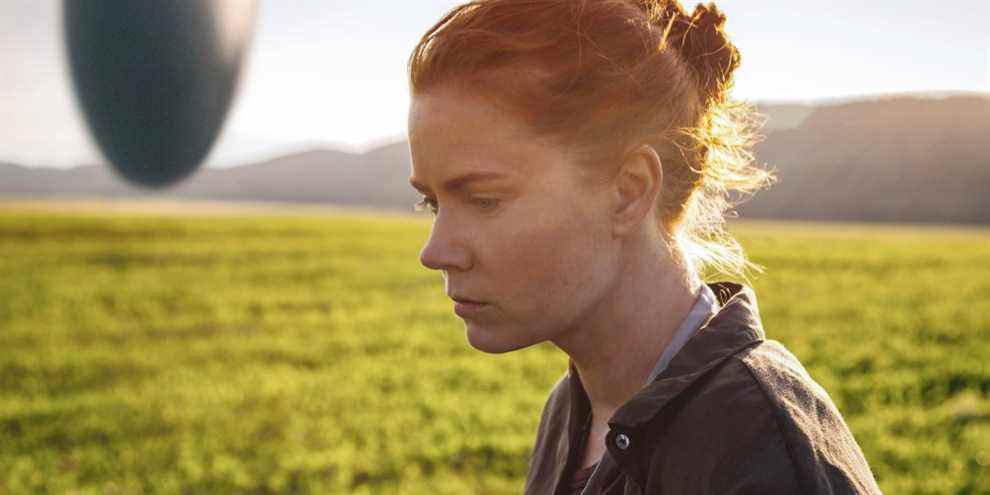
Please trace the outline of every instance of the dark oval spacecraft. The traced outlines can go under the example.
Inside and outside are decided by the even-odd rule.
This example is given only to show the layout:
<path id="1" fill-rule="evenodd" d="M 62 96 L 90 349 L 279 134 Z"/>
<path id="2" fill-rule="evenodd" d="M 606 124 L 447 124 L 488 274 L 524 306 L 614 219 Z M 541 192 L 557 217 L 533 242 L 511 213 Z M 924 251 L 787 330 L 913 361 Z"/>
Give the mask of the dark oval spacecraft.
<path id="1" fill-rule="evenodd" d="M 222 127 L 234 96 L 241 69 L 252 38 L 257 8 L 255 0 L 65 0 L 63 7 L 64 34 L 76 96 L 92 135 L 106 158 L 121 175 L 132 183 L 157 188 L 172 184 L 190 175 L 207 156 Z"/>

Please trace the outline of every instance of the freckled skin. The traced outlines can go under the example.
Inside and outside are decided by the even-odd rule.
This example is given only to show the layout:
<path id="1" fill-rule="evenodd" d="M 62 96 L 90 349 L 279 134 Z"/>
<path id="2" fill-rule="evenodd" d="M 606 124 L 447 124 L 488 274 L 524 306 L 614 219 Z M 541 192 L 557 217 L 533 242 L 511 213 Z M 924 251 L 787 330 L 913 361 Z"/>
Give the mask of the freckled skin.
<path id="1" fill-rule="evenodd" d="M 429 188 L 424 192 L 438 207 L 429 239 L 420 253 L 421 262 L 428 268 L 444 271 L 447 294 L 489 303 L 480 315 L 465 318 L 466 336 L 472 346 L 485 352 L 500 353 L 579 333 L 582 322 L 589 320 L 619 278 L 620 267 L 617 243 L 611 232 L 608 211 L 608 188 L 591 185 L 586 171 L 562 145 L 533 134 L 518 117 L 480 97 L 450 86 L 413 96 L 409 117 L 409 140 L 412 159 L 412 180 Z M 446 181 L 469 172 L 499 172 L 508 175 L 508 180 L 479 182 L 455 192 L 443 190 Z M 476 198 L 497 198 L 496 206 L 482 208 Z"/>

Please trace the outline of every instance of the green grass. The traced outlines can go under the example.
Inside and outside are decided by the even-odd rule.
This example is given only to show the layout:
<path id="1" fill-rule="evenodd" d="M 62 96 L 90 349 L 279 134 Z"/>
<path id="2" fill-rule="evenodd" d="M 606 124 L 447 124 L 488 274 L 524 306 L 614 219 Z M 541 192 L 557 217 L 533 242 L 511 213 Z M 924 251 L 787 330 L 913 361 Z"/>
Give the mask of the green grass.
<path id="1" fill-rule="evenodd" d="M 426 218 L 355 215 L 206 216 L 116 215 L 26 212 L 0 209 L 0 494 L 38 493 L 520 493 L 540 411 L 550 386 L 566 369 L 566 357 L 547 344 L 498 357 L 470 349 L 436 274 L 419 266 L 417 253 L 429 230 Z M 990 493 L 990 230 L 744 222 L 734 229 L 753 258 L 768 270 L 754 282 L 768 336 L 786 344 L 831 394 L 860 443 L 885 493 Z"/>

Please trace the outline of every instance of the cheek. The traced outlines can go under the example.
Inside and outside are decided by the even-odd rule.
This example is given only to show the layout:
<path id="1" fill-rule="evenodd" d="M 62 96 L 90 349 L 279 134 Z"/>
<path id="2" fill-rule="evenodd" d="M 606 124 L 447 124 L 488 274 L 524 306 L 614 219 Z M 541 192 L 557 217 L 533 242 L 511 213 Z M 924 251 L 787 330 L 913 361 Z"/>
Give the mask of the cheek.
<path id="1" fill-rule="evenodd" d="M 500 238 L 499 244 L 488 254 L 498 258 L 494 275 L 501 283 L 502 289 L 511 292 L 506 295 L 516 302 L 515 308 L 524 312 L 533 311 L 543 315 L 555 310 L 565 311 L 571 305 L 580 303 L 594 287 L 601 275 L 599 262 L 603 257 L 601 237 L 596 221 L 573 209 L 560 209 L 559 213 L 551 214 L 549 209 L 543 209 L 541 213 L 527 216 L 513 223 L 512 234 Z"/>

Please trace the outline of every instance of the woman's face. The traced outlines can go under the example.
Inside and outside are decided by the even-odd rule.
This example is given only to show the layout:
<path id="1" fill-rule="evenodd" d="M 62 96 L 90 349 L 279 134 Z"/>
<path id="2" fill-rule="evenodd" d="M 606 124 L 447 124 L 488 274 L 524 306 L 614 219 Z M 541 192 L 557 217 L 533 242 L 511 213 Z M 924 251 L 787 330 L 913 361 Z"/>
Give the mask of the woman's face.
<path id="1" fill-rule="evenodd" d="M 409 139 L 412 158 L 411 184 L 424 195 L 425 204 L 435 212 L 431 233 L 420 254 L 422 265 L 443 272 L 446 294 L 455 301 L 455 312 L 465 321 L 467 340 L 477 349 L 496 354 L 559 338 L 579 329 L 610 290 L 619 270 L 608 212 L 609 186 L 593 184 L 590 176 L 562 146 L 532 133 L 516 116 L 478 96 L 449 87 L 413 96 L 409 117 Z"/>

